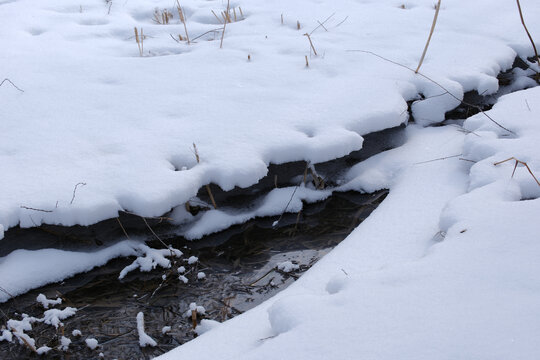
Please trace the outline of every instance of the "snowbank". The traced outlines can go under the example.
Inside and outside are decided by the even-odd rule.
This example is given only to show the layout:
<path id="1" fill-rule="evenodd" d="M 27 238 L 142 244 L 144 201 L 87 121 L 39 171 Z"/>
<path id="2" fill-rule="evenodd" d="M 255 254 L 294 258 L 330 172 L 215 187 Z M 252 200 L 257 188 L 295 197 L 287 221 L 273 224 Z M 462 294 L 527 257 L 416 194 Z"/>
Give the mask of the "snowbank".
<path id="1" fill-rule="evenodd" d="M 537 285 L 540 252 L 538 215 L 540 211 L 539 186 L 534 179 L 540 172 L 540 87 L 504 96 L 488 114 L 517 135 L 510 136 L 481 113 L 467 120 L 464 127 L 473 132 L 465 134 L 454 127 L 424 129 L 408 128 L 408 141 L 404 147 L 380 154 L 351 170 L 349 187 L 374 188 L 373 180 L 358 170 L 368 166 L 391 191 L 383 203 L 346 239 L 295 283 L 272 299 L 160 357 L 165 360 L 186 358 L 213 359 L 218 354 L 223 359 L 303 358 L 324 359 L 390 359 L 403 358 L 426 359 L 534 359 L 540 352 L 539 338 L 540 290 Z M 512 175 L 515 162 L 496 163 L 513 156 L 527 163 L 532 175 L 522 163 Z"/>
<path id="2" fill-rule="evenodd" d="M 227 26 L 222 50 L 219 45 L 221 23 L 213 16 L 225 10 L 223 1 L 182 0 L 189 36 L 194 40 L 197 35 L 211 31 L 190 44 L 171 40 L 185 34 L 177 15 L 165 26 L 152 21 L 154 11 L 175 10 L 173 0 L 109 2 L 55 0 L 51 1 L 22 0 L 1 3 L 0 41 L 11 50 L 0 55 L 1 77 L 9 77 L 24 93 L 7 83 L 0 88 L 2 123 L 0 147 L 0 224 L 5 230 L 18 224 L 26 228 L 42 224 L 85 225 L 116 216 L 119 210 L 128 210 L 144 216 L 160 215 L 190 200 L 202 185 L 215 182 L 225 190 L 252 185 L 266 174 L 268 164 L 300 160 L 320 162 L 339 157 L 361 148 L 364 134 L 401 124 L 408 119 L 406 102 L 421 93 L 427 98 L 412 105 L 416 121 L 426 124 L 439 120 L 458 102 L 432 83 L 400 67 L 369 54 L 349 50 L 369 50 L 414 68 L 418 62 L 434 13 L 432 0 L 399 1 L 268 1 L 232 2 L 237 19 Z M 493 94 L 498 88 L 496 74 L 510 67 L 516 54 L 531 55 L 530 46 L 519 22 L 513 1 L 445 1 L 422 71 L 460 97 L 467 90 Z M 533 14 L 539 7 L 533 0 L 522 0 L 527 14 Z M 143 35 L 142 57 L 135 41 L 134 27 Z M 529 22 L 531 33 L 540 32 L 538 23 Z M 192 143 L 197 145 L 201 163 L 195 159 Z M 307 32 L 318 55 L 310 48 Z"/>

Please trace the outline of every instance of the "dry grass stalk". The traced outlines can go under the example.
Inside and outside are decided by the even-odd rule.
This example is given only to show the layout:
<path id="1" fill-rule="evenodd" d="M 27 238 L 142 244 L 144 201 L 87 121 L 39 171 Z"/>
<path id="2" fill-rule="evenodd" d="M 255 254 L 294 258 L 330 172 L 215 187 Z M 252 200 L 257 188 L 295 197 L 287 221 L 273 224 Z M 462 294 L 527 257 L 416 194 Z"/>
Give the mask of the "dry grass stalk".
<path id="1" fill-rule="evenodd" d="M 426 54 L 435 27 L 439 12 L 440 8 L 441 0 L 438 0 L 438 2 L 436 5 L 435 10 L 436 10 L 428 38 L 424 49 L 420 60 L 418 66 L 415 71 L 417 74 L 422 64 Z"/>
<path id="2" fill-rule="evenodd" d="M 186 23 L 184 13 L 180 5 L 179 0 L 176 0 L 178 14 L 179 14 L 180 21 L 181 21 L 184 27 L 187 43 L 190 44 L 190 40 L 189 37 Z"/>
<path id="3" fill-rule="evenodd" d="M 512 157 L 505 160 L 494 163 L 494 166 L 496 166 L 505 162 L 514 160 L 516 162 L 515 163 L 511 178 L 512 176 L 512 179 L 514 175 L 517 167 L 520 164 L 525 166 L 530 174 L 534 179 L 539 186 L 540 186 L 540 182 L 533 173 L 526 162 L 521 161 L 514 157 Z"/>
<path id="4" fill-rule="evenodd" d="M 143 45 L 144 36 L 143 34 L 143 30 L 141 27 L 140 32 L 140 36 L 137 27 L 134 27 L 135 39 L 137 43 L 140 55 L 142 58 L 144 50 Z"/>
<path id="5" fill-rule="evenodd" d="M 285 24 L 284 23 L 283 14 L 281 14 L 281 25 Z"/>
<path id="6" fill-rule="evenodd" d="M 237 20 L 237 16 L 235 8 L 233 8 L 234 21 L 236 22 Z"/>
<path id="7" fill-rule="evenodd" d="M 152 19 L 155 23 L 164 25 L 169 24 L 170 20 L 173 18 L 173 14 L 166 9 L 162 10 L 160 10 L 156 8 L 153 15 L 153 19 Z"/>
<path id="8" fill-rule="evenodd" d="M 243 19 L 244 17 L 244 15 L 242 10 L 240 6 L 239 8 L 238 6 L 240 14 L 242 17 Z"/>
<path id="9" fill-rule="evenodd" d="M 301 28 L 300 22 L 297 20 L 297 30 L 300 30 Z"/>
<path id="10" fill-rule="evenodd" d="M 248 61 L 251 61 L 251 56 L 249 53 L 247 59 L 248 57 Z"/>
<path id="11" fill-rule="evenodd" d="M 216 18 L 221 25 L 223 22 L 212 9 L 211 11 Z"/>
<path id="12" fill-rule="evenodd" d="M 305 33 L 304 36 L 307 36 L 308 39 L 312 50 L 313 50 L 314 55 L 317 56 L 317 54 L 316 49 L 315 49 L 310 36 L 308 33 Z"/>
<path id="13" fill-rule="evenodd" d="M 121 222 L 119 217 L 116 218 L 123 232 L 127 239 L 131 239 L 130 238 L 126 230 Z"/>
<path id="14" fill-rule="evenodd" d="M 307 55 L 305 55 L 305 66 L 308 67 L 309 67 L 309 64 Z"/>
<path id="15" fill-rule="evenodd" d="M 224 37 L 227 23 L 227 21 L 225 21 L 223 28 L 220 44 L 220 49 L 222 48 L 223 42 Z M 228 0 L 227 4 L 227 8 L 226 12 L 228 15 L 230 8 L 230 0 Z"/>
<path id="16" fill-rule="evenodd" d="M 197 325 L 197 310 L 195 309 L 196 310 L 192 310 L 191 315 L 192 324 L 192 328 L 195 329 Z"/>
<path id="17" fill-rule="evenodd" d="M 535 44 L 525 23 L 524 20 L 521 7 L 520 2 L 519 0 L 516 0 L 522 25 L 524 25 L 523 26 L 532 45 L 533 49 L 535 53 L 536 59 L 539 66 L 540 66 L 540 60 Z"/>
<path id="18" fill-rule="evenodd" d="M 215 209 L 217 209 L 217 205 L 213 196 L 210 186 L 207 183 L 206 188 L 206 189 L 211 201 L 214 208 Z M 200 163 L 200 159 L 197 148 L 195 143 L 193 143 L 193 146 L 196 159 L 197 163 Z"/>

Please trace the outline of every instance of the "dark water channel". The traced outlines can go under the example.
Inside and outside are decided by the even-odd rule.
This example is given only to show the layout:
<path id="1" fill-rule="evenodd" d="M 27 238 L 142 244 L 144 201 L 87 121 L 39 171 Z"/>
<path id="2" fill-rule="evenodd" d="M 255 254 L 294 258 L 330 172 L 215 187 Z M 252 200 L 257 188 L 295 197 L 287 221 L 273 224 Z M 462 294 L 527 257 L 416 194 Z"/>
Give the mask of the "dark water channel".
<path id="1" fill-rule="evenodd" d="M 278 228 L 272 228 L 272 224 L 278 217 L 257 219 L 196 242 L 187 242 L 179 237 L 168 240 L 173 246 L 184 251 L 186 257 L 196 255 L 200 261 L 190 269 L 188 284 L 180 283 L 176 270 L 180 262 L 169 270 L 157 269 L 149 273 L 133 272 L 120 282 L 117 275 L 134 259 L 116 259 L 104 266 L 64 281 L 39 288 L 0 305 L 1 315 L 5 324 L 6 317 L 19 319 L 22 312 L 39 318 L 44 311 L 35 299 L 40 292 L 51 298 L 61 296 L 64 300 L 61 307 L 70 306 L 80 309 L 76 315 L 63 321 L 65 334 L 73 341 L 67 353 L 56 350 L 61 332 L 48 325 L 36 324 L 28 334 L 35 338 L 37 347 L 46 345 L 54 349 L 41 358 L 56 359 L 99 359 L 100 352 L 108 359 L 148 359 L 163 353 L 194 338 L 191 319 L 183 316 L 192 301 L 206 308 L 204 318 L 223 321 L 250 309 L 289 285 L 322 256 L 347 236 L 361 221 L 367 217 L 386 196 L 386 191 L 373 194 L 337 193 L 325 201 L 306 206 L 300 215 L 290 214 L 283 217 Z M 2 341 L 0 345 L 0 359 L 27 359 L 39 357 L 26 347 L 13 342 Z M 145 331 L 157 341 L 158 347 L 140 349 L 135 317 L 140 310 L 145 314 Z M 297 263 L 301 268 L 290 273 L 274 270 L 276 264 L 287 260 Z M 97 338 L 100 345 L 96 350 L 90 350 L 83 341 L 89 337 Z M 79 338 L 71 335 L 73 329 L 79 329 L 83 334 Z M 164 326 L 171 326 L 171 331 L 165 335 L 160 332 Z M 200 270 L 206 274 L 206 278 L 199 280 L 196 275 Z M 154 247 L 163 247 L 158 243 L 148 243 Z M 162 275 L 168 275 L 164 282 Z"/>

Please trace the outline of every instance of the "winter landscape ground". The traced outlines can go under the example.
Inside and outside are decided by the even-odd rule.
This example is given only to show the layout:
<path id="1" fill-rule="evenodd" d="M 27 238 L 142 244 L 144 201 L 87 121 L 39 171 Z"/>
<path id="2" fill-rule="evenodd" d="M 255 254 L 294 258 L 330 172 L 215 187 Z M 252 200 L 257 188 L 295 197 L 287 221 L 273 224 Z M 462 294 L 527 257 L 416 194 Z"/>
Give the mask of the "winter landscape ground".
<path id="1" fill-rule="evenodd" d="M 47 225 L 87 226 L 118 217 L 120 212 L 148 218 L 165 216 L 175 227 L 175 235 L 194 241 L 255 218 L 299 212 L 306 203 L 326 199 L 336 192 L 391 190 L 380 206 L 348 237 L 288 288 L 252 309 L 224 323 L 203 319 L 196 329 L 201 336 L 159 357 L 165 359 L 400 359 L 537 359 L 540 355 L 540 144 L 540 89 L 536 87 L 540 65 L 523 22 L 534 40 L 540 38 L 540 4 L 533 0 L 521 0 L 522 20 L 515 0 L 442 1 L 433 35 L 420 71 L 415 74 L 437 9 L 436 1 L 314 0 L 239 1 L 207 0 L 92 0 L 70 1 L 0 0 L 0 79 L 6 79 L 0 87 L 0 251 L 13 231 Z M 147 247 L 143 238 L 119 239 L 112 244 L 87 249 L 17 248 L 0 258 L 0 302 L 102 265 L 119 256 L 135 260 L 118 275 L 170 267 L 170 260 L 184 256 L 179 249 Z M 82 335 L 63 327 L 79 310 L 40 295 L 43 316 L 3 314 L 0 341 L 19 344 L 15 351 L 61 357 L 69 353 L 71 341 Z M 251 188 L 267 175 L 268 166 L 305 161 L 306 173 L 279 182 L 282 186 L 252 195 L 256 200 L 236 208 L 214 204 L 205 186 L 212 183 L 225 192 Z M 317 165 L 361 150 L 366 134 L 406 125 L 404 144 L 380 153 L 334 174 L 317 173 Z M 155 334 L 171 330 L 146 328 L 143 311 L 133 319 L 141 347 L 156 346 Z M 57 348 L 35 342 L 31 328 L 39 323 L 60 329 Z M 111 358 L 91 334 L 82 334 L 94 358 Z M 481 112 L 463 103 L 464 96 L 478 100 Z M 194 305 L 184 311 L 204 315 L 205 309 Z M 464 110 L 460 116 L 444 116 L 460 105 Z M 281 271 L 294 271 L 296 264 L 283 262 Z M 178 284 L 188 280 L 178 269 Z M 198 261 L 185 256 L 186 267 Z M 188 210 L 195 205 L 203 210 L 195 214 Z"/>

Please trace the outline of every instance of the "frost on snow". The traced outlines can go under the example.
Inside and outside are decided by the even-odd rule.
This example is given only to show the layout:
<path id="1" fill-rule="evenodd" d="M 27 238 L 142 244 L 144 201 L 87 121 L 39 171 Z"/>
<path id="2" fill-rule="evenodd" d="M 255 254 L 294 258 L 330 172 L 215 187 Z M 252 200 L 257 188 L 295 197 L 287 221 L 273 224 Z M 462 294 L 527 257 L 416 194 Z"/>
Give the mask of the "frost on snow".
<path id="1" fill-rule="evenodd" d="M 139 338 L 139 343 L 140 347 L 153 346 L 151 347 L 157 346 L 157 342 L 148 335 L 145 333 L 144 324 L 144 315 L 141 311 L 137 315 L 137 327 Z"/>
<path id="2" fill-rule="evenodd" d="M 50 305 L 57 305 L 62 303 L 62 299 L 60 298 L 54 299 L 56 300 L 49 299 L 48 300 L 44 294 L 39 294 L 36 299 L 37 302 L 41 303 L 44 308 L 47 309 L 48 309 Z"/>

